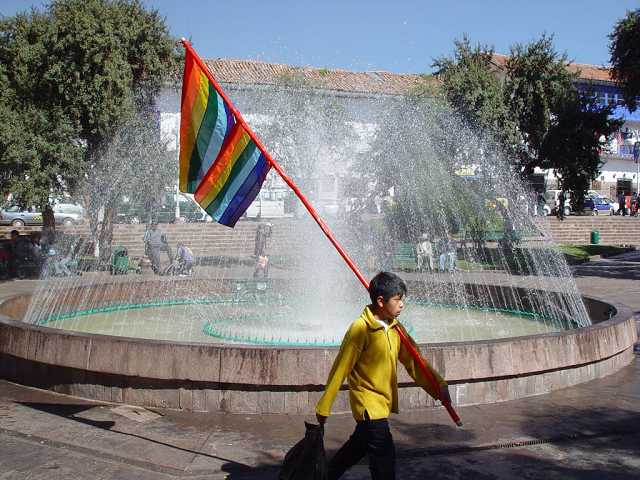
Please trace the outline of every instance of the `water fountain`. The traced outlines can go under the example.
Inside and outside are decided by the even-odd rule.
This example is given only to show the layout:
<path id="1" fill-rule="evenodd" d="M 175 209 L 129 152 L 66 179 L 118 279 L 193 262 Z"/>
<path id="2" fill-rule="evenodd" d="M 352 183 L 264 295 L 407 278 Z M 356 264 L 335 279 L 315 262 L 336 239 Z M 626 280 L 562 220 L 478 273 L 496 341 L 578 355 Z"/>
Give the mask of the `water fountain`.
<path id="1" fill-rule="evenodd" d="M 580 296 L 562 257 L 526 208 L 525 191 L 491 143 L 460 122 L 440 102 L 391 97 L 331 97 L 303 88 L 281 88 L 266 94 L 263 90 L 237 91 L 235 99 L 267 146 L 316 203 L 328 206 L 327 190 L 316 191 L 326 178 L 344 178 L 344 191 L 335 197 L 340 210 L 326 220 L 360 266 L 402 269 L 402 249 L 426 235 L 436 250 L 449 238 L 457 241 L 458 268 L 450 272 L 404 272 L 409 286 L 408 307 L 401 318 L 431 360 L 450 382 L 455 405 L 506 400 L 545 392 L 614 372 L 631 361 L 635 329 L 629 310 L 622 306 Z M 322 389 L 343 332 L 367 301 L 365 292 L 315 225 L 302 215 L 274 221 L 269 279 L 253 279 L 251 258 L 256 222 L 241 222 L 236 231 L 216 234 L 221 248 L 213 255 L 198 239 L 222 228 L 211 224 L 172 226 L 172 235 L 193 246 L 196 255 L 207 258 L 192 277 L 111 276 L 103 272 L 63 279 L 45 278 L 33 293 L 6 298 L 0 305 L 0 376 L 23 383 L 100 400 L 201 411 L 311 413 Z M 401 409 L 432 405 L 431 400 L 404 375 L 401 381 Z M 349 408 L 344 395 L 335 406 L 338 411 Z M 502 238 L 486 238 L 486 231 L 501 234 Z M 142 230 L 128 227 L 136 232 L 141 244 Z M 522 248 L 514 246 L 523 235 Z"/>

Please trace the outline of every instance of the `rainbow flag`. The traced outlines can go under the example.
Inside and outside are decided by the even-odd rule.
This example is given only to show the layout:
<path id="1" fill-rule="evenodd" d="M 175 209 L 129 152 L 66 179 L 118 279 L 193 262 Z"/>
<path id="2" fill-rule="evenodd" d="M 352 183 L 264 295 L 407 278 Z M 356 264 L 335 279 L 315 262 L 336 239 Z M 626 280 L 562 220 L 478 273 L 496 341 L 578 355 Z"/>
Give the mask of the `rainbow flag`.
<path id="1" fill-rule="evenodd" d="M 204 65 L 191 48 L 187 48 L 184 69 L 181 108 L 179 175 L 179 185 L 182 192 L 193 193 L 196 201 L 216 222 L 233 227 L 257 195 L 271 166 L 264 153 L 251 138 L 246 127 L 233 113 L 233 108 L 227 103 L 210 73 L 203 70 Z"/>

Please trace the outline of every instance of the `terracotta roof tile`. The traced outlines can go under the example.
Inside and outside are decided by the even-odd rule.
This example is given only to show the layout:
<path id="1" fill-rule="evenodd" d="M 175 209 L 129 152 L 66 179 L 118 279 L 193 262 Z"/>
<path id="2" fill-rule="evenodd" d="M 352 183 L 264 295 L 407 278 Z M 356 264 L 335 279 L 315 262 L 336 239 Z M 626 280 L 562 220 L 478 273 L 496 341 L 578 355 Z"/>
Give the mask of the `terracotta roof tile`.
<path id="1" fill-rule="evenodd" d="M 583 80 L 592 80 L 606 82 L 613 82 L 610 76 L 610 69 L 606 67 L 586 64 L 570 63 L 568 67 L 569 71 L 574 72 L 579 72 L 579 78 Z M 493 54 L 493 63 L 499 68 L 503 69 L 509 57 L 507 55 L 497 54 Z"/>
<path id="2" fill-rule="evenodd" d="M 359 72 L 311 67 L 299 67 L 252 60 L 210 59 L 205 62 L 219 82 L 259 85 L 274 85 L 278 84 L 303 85 L 307 87 L 337 91 L 370 94 L 382 94 L 401 95 L 409 93 L 417 88 L 440 83 L 436 78 L 413 74 L 400 74 L 382 71 Z M 591 65 L 572 63 L 568 67 L 572 72 L 579 71 L 579 79 L 612 82 L 609 68 Z M 493 61 L 498 69 L 503 69 L 509 56 L 494 53 Z"/>
<path id="3" fill-rule="evenodd" d="M 222 83 L 267 84 L 288 84 L 293 85 L 302 84 L 307 87 L 348 92 L 401 95 L 409 93 L 415 88 L 437 82 L 435 78 L 412 74 L 400 74 L 381 71 L 363 72 L 354 72 L 343 70 L 334 70 L 311 67 L 296 67 L 259 61 L 220 59 L 204 60 L 217 80 Z"/>

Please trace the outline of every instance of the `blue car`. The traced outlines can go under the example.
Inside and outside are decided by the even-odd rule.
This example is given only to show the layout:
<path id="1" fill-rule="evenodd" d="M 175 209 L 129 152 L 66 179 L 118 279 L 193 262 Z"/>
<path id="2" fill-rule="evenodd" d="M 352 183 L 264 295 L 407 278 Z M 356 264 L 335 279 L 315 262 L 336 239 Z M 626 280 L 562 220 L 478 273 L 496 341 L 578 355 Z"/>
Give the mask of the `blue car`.
<path id="1" fill-rule="evenodd" d="M 593 215 L 605 214 L 608 215 L 614 215 L 615 211 L 614 205 L 607 199 L 603 197 L 590 196 L 585 198 L 584 207 L 585 213 L 589 212 Z"/>

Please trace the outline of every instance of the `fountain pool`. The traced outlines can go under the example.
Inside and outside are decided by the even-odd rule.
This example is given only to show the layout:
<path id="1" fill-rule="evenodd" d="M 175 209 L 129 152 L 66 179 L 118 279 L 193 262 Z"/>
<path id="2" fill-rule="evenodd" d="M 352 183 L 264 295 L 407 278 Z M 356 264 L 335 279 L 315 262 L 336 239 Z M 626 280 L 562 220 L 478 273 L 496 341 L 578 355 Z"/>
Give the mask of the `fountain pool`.
<path id="1" fill-rule="evenodd" d="M 196 341 L 189 339 L 167 341 L 90 333 L 60 329 L 23 322 L 33 296 L 24 294 L 0 300 L 0 376 L 16 382 L 87 398 L 152 407 L 176 408 L 192 411 L 219 411 L 241 413 L 283 413 L 312 414 L 337 351 L 336 346 L 255 345 L 217 339 L 202 333 L 203 323 L 194 324 L 193 333 L 203 336 Z M 584 297 L 583 302 L 593 324 L 585 327 L 512 337 L 419 344 L 426 357 L 448 380 L 455 406 L 501 401 L 539 394 L 586 381 L 615 372 L 633 360 L 633 346 L 637 336 L 632 312 L 624 306 Z M 130 301 L 130 284 L 125 283 L 84 285 L 66 292 L 66 312 L 72 316 L 59 322 L 90 322 L 89 317 L 102 314 L 77 315 L 83 300 L 90 297 L 95 305 L 116 310 Z M 461 284 L 470 299 L 475 298 L 477 311 L 483 316 L 482 306 L 486 298 L 493 298 L 494 309 L 527 311 L 536 301 L 534 297 L 555 296 L 555 303 L 562 304 L 561 293 L 487 285 Z M 400 408 L 404 410 L 432 406 L 434 402 L 399 369 Z M 147 292 L 147 298 L 138 298 L 138 303 L 152 303 L 153 293 L 166 290 L 166 281 L 146 281 L 138 292 Z M 416 319 L 425 312 L 444 319 L 447 308 L 418 306 L 416 301 Z M 334 408 L 336 412 L 348 412 L 348 397 L 341 391 Z M 511 316 L 509 322 L 541 323 L 537 320 Z M 417 320 L 412 321 L 416 336 L 421 335 Z M 164 306 L 131 309 L 137 313 Z M 409 284 L 409 291 L 419 291 L 419 285 Z M 206 294 L 201 282 L 199 294 Z"/>
<path id="2" fill-rule="evenodd" d="M 196 302 L 191 300 L 116 305 L 68 312 L 45 319 L 39 325 L 70 331 L 157 340 L 214 343 L 233 343 L 253 345 L 290 346 L 339 346 L 342 335 L 355 315 L 347 316 L 342 312 L 338 322 L 327 323 L 325 315 L 317 318 L 301 318 L 295 308 L 283 304 L 262 302 L 250 303 L 236 303 L 227 298 Z M 485 340 L 529 335 L 559 331 L 564 328 L 533 313 L 489 308 L 461 308 L 454 306 L 432 304 L 418 300 L 409 301 L 400 319 L 414 339 L 420 343 Z M 207 321 L 207 315 L 212 305 L 218 308 L 217 320 Z"/>

